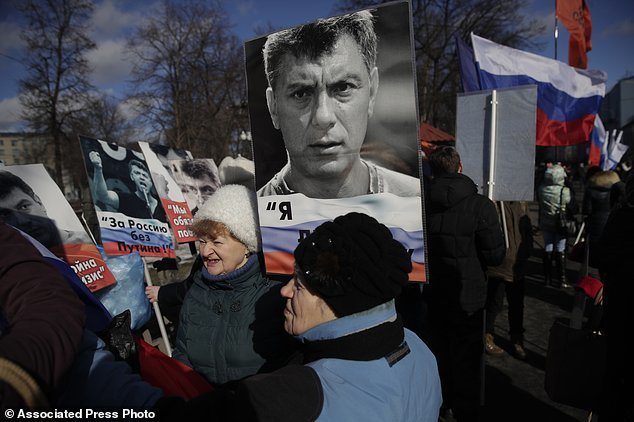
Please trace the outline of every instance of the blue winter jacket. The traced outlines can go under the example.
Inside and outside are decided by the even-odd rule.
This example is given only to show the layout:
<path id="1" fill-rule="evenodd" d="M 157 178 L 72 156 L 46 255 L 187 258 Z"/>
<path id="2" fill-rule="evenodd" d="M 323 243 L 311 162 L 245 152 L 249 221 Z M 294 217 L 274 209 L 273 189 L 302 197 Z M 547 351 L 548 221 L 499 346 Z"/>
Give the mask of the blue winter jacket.
<path id="1" fill-rule="evenodd" d="M 227 383 L 209 393 L 187 402 L 179 398 L 164 400 L 158 410 L 159 419 L 167 420 L 207 421 L 212 414 L 217 420 L 230 421 L 289 422 L 336 421 L 393 422 L 434 422 L 438 420 L 441 401 L 441 386 L 435 357 L 417 336 L 403 327 L 392 300 L 369 310 L 343 317 L 319 325 L 296 337 L 305 344 L 300 348 L 304 365 L 292 364 L 270 373 L 254 375 L 238 382 Z"/>
<path id="2" fill-rule="evenodd" d="M 442 402 L 440 382 L 435 358 L 427 346 L 411 331 L 404 329 L 406 343 L 409 348 L 409 353 L 391 365 L 386 358 L 369 361 L 356 361 L 326 358 L 308 364 L 318 375 L 323 391 L 323 406 L 317 421 L 398 421 L 437 422 L 440 406 Z M 301 341 L 312 341 L 339 338 L 396 319 L 394 300 L 369 310 L 334 320 L 314 327 L 299 337 Z"/>

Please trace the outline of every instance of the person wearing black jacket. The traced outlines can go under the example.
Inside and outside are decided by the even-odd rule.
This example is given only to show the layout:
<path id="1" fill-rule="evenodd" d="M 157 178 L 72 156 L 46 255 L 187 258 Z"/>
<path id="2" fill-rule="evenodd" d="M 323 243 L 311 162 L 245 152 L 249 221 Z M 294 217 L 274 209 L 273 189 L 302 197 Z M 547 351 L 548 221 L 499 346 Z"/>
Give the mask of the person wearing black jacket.
<path id="1" fill-rule="evenodd" d="M 606 372 L 603 387 L 603 402 L 599 413 L 600 421 L 634 421 L 634 402 L 632 398 L 634 391 L 634 363 L 629 346 L 634 318 L 634 266 L 631 261 L 634 254 L 634 173 L 626 179 L 621 206 L 612 210 L 607 220 L 594 252 L 603 284 L 603 307 L 604 311 L 602 323 L 606 342 Z"/>
<path id="2" fill-rule="evenodd" d="M 429 269 L 430 279 L 423 296 L 427 305 L 425 340 L 438 360 L 444 400 L 442 414 L 451 410 L 458 421 L 478 420 L 480 412 L 481 363 L 483 356 L 484 345 L 483 341 L 484 311 L 487 294 L 487 267 L 499 265 L 505 257 L 505 244 L 494 202 L 477 193 L 477 187 L 471 179 L 461 173 L 462 167 L 458 152 L 453 147 L 441 147 L 430 153 L 429 162 L 433 175 L 425 189 Z"/>
<path id="3" fill-rule="evenodd" d="M 583 213 L 586 223 L 587 241 L 586 246 L 589 247 L 589 264 L 593 269 L 590 270 L 590 274 L 596 277 L 600 275 L 594 270 L 598 265 L 595 259 L 595 250 L 598 246 L 597 242 L 603 232 L 612 208 L 611 193 L 611 188 L 620 181 L 618 174 L 614 171 L 597 171 L 588 180 L 583 199 Z"/>

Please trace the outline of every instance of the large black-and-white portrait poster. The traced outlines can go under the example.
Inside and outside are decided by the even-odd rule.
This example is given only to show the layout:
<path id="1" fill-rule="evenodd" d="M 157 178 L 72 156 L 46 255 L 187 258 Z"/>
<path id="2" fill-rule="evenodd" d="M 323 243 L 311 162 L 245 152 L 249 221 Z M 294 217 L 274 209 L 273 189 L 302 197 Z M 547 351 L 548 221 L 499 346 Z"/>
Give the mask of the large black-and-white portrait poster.
<path id="1" fill-rule="evenodd" d="M 408 2 L 397 2 L 375 8 L 312 22 L 249 41 L 245 45 L 249 107 L 254 153 L 256 184 L 266 270 L 271 274 L 292 274 L 293 251 L 301 238 L 323 222 L 352 211 L 364 212 L 384 223 L 412 254 L 413 271 L 410 280 L 426 281 L 415 77 L 411 27 L 411 10 Z"/>

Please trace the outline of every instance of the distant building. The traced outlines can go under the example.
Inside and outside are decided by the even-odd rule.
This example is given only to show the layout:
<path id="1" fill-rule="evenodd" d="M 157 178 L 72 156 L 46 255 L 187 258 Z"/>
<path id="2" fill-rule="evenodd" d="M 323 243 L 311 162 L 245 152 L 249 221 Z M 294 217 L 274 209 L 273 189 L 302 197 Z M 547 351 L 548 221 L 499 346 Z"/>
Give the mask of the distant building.
<path id="1" fill-rule="evenodd" d="M 0 132 L 0 159 L 7 165 L 42 163 L 49 169 L 54 168 L 53 155 L 53 146 L 46 136 L 32 133 L 16 132 Z M 48 162 L 44 162 L 40 160 L 48 158 Z"/>
<path id="2" fill-rule="evenodd" d="M 49 173 L 53 176 L 55 167 L 54 154 L 54 147 L 52 141 L 48 136 L 40 134 L 24 132 L 0 132 L 0 161 L 5 166 L 42 163 Z M 66 198 L 73 206 L 79 199 L 79 192 L 72 180 L 68 171 L 64 168 L 63 172 L 64 186 L 64 194 Z"/>

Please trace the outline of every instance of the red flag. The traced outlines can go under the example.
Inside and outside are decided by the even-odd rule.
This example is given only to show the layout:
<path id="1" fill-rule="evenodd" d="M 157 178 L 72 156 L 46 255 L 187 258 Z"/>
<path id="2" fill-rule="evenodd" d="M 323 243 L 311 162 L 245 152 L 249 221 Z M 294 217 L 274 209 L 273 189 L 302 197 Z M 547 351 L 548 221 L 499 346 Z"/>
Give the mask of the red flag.
<path id="1" fill-rule="evenodd" d="M 572 66 L 583 69 L 587 69 L 587 51 L 591 51 L 591 29 L 592 31 L 591 19 L 589 10 L 584 0 L 556 0 L 556 14 L 570 33 L 569 42 L 569 56 L 568 63 Z"/>
<path id="2" fill-rule="evenodd" d="M 592 49 L 591 35 L 592 33 L 592 24 L 590 12 L 585 0 L 583 2 L 583 7 L 584 29 L 584 36 L 585 40 L 586 52 L 591 51 Z"/>
<path id="3" fill-rule="evenodd" d="M 176 396 L 188 400 L 210 391 L 214 388 L 207 382 L 205 378 L 186 365 L 166 355 L 137 336 L 134 336 L 138 350 L 138 357 L 140 365 L 140 374 L 143 380 L 156 387 L 161 388 L 166 396 Z"/>

